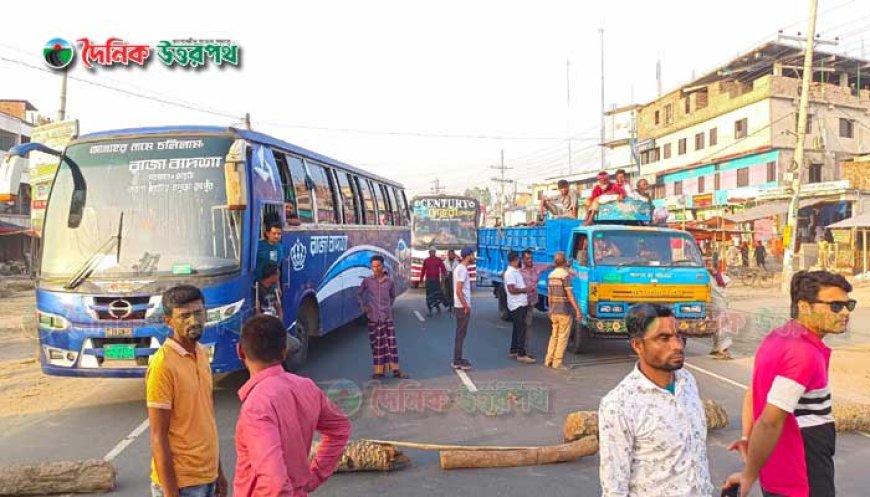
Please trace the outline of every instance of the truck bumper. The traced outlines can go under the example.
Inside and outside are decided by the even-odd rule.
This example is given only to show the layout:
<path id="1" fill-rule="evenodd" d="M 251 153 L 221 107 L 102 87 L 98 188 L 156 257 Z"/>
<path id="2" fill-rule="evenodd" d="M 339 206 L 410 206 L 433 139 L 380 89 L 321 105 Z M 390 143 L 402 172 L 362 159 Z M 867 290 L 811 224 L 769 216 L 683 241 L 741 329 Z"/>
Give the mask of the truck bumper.
<path id="1" fill-rule="evenodd" d="M 627 333 L 623 319 L 602 319 L 587 317 L 584 322 L 595 338 L 627 338 Z M 676 323 L 678 332 L 688 337 L 706 337 L 715 334 L 716 330 L 716 324 L 715 320 L 696 319 L 677 319 Z"/>

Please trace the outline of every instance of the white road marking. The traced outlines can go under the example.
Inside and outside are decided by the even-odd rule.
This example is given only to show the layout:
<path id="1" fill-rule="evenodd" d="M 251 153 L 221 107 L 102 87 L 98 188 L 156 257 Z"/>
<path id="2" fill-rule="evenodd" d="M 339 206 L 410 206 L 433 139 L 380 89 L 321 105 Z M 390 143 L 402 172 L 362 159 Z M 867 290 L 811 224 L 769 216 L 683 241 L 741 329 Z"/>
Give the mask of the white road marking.
<path id="1" fill-rule="evenodd" d="M 425 318 L 422 315 L 418 310 L 413 310 L 414 313 L 420 322 L 425 322 Z"/>
<path id="2" fill-rule="evenodd" d="M 712 377 L 720 380 L 743 389 L 747 389 L 748 386 L 720 375 L 686 362 L 684 362 L 684 365 L 697 371 L 708 375 Z M 867 438 L 870 438 L 870 433 L 865 432 L 861 431 L 856 431 L 856 433 Z"/>
<path id="3" fill-rule="evenodd" d="M 747 389 L 748 386 L 738 382 L 725 377 L 713 372 L 686 362 L 684 362 L 684 365 L 690 368 L 707 375 L 742 389 Z"/>
<path id="4" fill-rule="evenodd" d="M 114 459 L 131 444 L 148 428 L 149 424 L 147 417 L 143 422 L 132 431 L 104 456 L 104 461 L 110 462 Z"/>
<path id="5" fill-rule="evenodd" d="M 454 370 L 468 390 L 473 393 L 478 392 L 477 387 L 473 383 L 468 375 L 464 370 L 458 369 L 454 369 Z"/>

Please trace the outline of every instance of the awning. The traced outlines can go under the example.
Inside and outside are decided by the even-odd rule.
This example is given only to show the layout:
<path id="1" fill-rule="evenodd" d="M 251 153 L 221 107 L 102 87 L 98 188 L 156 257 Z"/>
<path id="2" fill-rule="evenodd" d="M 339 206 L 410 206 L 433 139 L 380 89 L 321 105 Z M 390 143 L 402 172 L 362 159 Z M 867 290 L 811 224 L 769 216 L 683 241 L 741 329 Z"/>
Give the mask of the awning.
<path id="1" fill-rule="evenodd" d="M 870 228 L 870 212 L 862 214 L 847 219 L 841 220 L 826 227 L 829 229 L 837 229 L 860 228 Z"/>
<path id="2" fill-rule="evenodd" d="M 759 205 L 729 216 L 723 216 L 728 220 L 737 223 L 742 223 L 784 214 L 788 213 L 789 201 L 774 201 Z M 800 201 L 799 208 L 803 208 L 829 201 L 831 199 L 806 199 Z"/>

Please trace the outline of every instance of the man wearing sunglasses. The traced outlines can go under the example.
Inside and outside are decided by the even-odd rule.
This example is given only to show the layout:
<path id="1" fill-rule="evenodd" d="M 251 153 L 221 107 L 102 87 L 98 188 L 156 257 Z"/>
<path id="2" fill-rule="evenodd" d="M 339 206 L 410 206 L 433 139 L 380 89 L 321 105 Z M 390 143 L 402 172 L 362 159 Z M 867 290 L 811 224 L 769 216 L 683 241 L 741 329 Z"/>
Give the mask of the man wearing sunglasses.
<path id="1" fill-rule="evenodd" d="M 856 301 L 848 297 L 853 288 L 843 276 L 823 271 L 800 271 L 793 276 L 791 283 L 791 320 L 767 335 L 756 352 L 751 393 L 747 393 L 747 408 L 752 407 L 752 430 L 745 430 L 748 436 L 748 446 L 744 471 L 729 476 L 723 489 L 739 484 L 741 497 L 748 495 L 757 478 L 759 481 L 765 497 L 831 497 L 835 495 L 834 474 L 835 426 L 831 411 L 832 404 L 828 378 L 831 349 L 824 344 L 823 338 L 830 334 L 843 334 L 847 329 L 850 313 L 855 309 Z"/>

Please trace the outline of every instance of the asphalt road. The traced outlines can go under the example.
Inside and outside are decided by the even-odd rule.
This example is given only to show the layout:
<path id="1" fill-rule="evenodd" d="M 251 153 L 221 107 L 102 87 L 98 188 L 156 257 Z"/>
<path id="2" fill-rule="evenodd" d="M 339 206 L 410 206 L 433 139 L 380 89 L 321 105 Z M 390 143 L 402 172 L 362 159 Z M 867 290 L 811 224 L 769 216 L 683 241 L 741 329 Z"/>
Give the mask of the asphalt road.
<path id="1" fill-rule="evenodd" d="M 353 416 L 353 437 L 450 444 L 508 445 L 544 445 L 560 443 L 563 420 L 570 411 L 596 409 L 600 400 L 634 365 L 625 341 L 600 342 L 588 356 L 566 355 L 569 371 L 553 371 L 538 364 L 524 365 L 509 358 L 510 326 L 498 319 L 495 301 L 487 289 L 474 293 L 474 311 L 466 344 L 466 356 L 474 365 L 466 383 L 449 367 L 452 351 L 454 320 L 448 313 L 426 318 L 422 292 L 412 290 L 399 298 L 395 311 L 400 359 L 404 370 L 412 375 L 411 383 L 388 379 L 377 385 L 370 384 L 370 358 L 365 328 L 352 324 L 313 342 L 307 366 L 301 372 L 335 395 Z M 142 380 L 112 380 L 97 395 L 84 399 L 81 406 L 41 415 L 11 428 L 0 418 L 0 464 L 112 456 L 118 468 L 118 487 L 112 496 L 148 496 L 149 446 Z M 410 467 L 390 473 L 344 474 L 334 476 L 315 495 L 421 495 L 599 496 L 598 456 L 561 464 L 517 468 L 443 471 L 439 468 L 437 452 L 406 450 L 412 461 Z M 708 450 L 714 484 L 739 467 L 738 456 L 725 450 L 729 442 L 739 437 L 739 410 L 744 386 L 750 382 L 750 370 L 732 363 L 715 361 L 704 356 L 709 349 L 709 340 L 689 340 L 687 363 L 699 384 L 702 396 L 722 402 L 732 419 L 728 429 L 709 433 Z M 836 460 L 839 496 L 867 495 L 866 461 L 870 458 L 869 440 L 858 434 L 839 435 Z M 223 465 L 230 478 L 234 466 L 233 433 L 240 402 L 235 392 L 247 377 L 243 372 L 219 378 L 215 399 Z M 484 412 L 488 406 L 463 404 L 470 385 L 482 392 L 507 386 L 536 395 L 535 402 L 526 406 L 514 405 L 505 413 Z M 412 405 L 392 406 L 374 391 L 421 388 L 426 396 L 448 396 L 454 401 L 441 412 L 430 409 L 419 412 Z M 549 335 L 547 316 L 536 314 L 532 352 L 542 359 Z M 751 354 L 754 339 L 743 336 L 738 343 L 740 350 Z"/>

